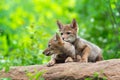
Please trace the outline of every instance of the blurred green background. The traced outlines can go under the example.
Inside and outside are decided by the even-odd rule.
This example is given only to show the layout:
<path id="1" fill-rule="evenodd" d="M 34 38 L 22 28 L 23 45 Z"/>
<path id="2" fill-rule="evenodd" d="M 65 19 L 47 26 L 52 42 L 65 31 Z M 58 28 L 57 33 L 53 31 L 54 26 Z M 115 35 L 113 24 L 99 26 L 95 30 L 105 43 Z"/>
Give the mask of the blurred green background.
<path id="1" fill-rule="evenodd" d="M 50 57 L 44 56 L 42 52 L 47 46 L 47 44 L 49 40 L 58 30 L 56 22 L 56 20 L 60 20 L 60 21 L 65 24 L 70 23 L 74 17 L 78 23 L 79 27 L 79 33 L 78 31 L 79 36 L 100 46 L 103 50 L 104 59 L 120 58 L 120 0 L 63 0 L 12 0 L 1 0 L 0 3 L 0 69 L 4 67 L 5 67 L 7 70 L 9 66 L 22 66 L 26 65 L 43 64 L 47 63 L 49 61 Z"/>

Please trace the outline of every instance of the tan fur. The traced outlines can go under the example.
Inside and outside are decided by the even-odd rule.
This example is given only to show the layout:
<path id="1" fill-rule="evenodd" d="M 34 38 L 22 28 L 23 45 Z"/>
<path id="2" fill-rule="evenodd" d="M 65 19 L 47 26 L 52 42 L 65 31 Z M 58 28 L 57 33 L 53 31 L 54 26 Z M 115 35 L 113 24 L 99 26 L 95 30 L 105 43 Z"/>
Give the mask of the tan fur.
<path id="1" fill-rule="evenodd" d="M 51 59 L 47 65 L 48 66 L 52 66 L 56 63 L 70 62 L 74 62 L 72 61 L 75 60 L 75 49 L 73 45 L 68 42 L 63 41 L 61 37 L 57 34 L 49 41 L 48 46 L 48 48 L 44 50 L 43 54 L 45 54 L 47 56 L 51 56 Z"/>
<path id="2" fill-rule="evenodd" d="M 79 38 L 77 35 L 78 26 L 75 19 L 74 18 L 71 24 L 68 24 L 64 25 L 58 21 L 57 22 L 59 29 L 60 34 L 61 32 L 61 36 L 63 40 L 71 43 L 75 46 L 76 51 L 76 55 L 80 55 L 81 56 L 81 60 L 79 61 L 84 62 L 92 62 L 101 61 L 103 59 L 102 54 L 102 50 L 96 45 L 82 38 Z"/>
<path id="3" fill-rule="evenodd" d="M 74 61 L 71 57 L 67 57 L 65 61 L 65 63 L 69 62 L 73 62 Z"/>

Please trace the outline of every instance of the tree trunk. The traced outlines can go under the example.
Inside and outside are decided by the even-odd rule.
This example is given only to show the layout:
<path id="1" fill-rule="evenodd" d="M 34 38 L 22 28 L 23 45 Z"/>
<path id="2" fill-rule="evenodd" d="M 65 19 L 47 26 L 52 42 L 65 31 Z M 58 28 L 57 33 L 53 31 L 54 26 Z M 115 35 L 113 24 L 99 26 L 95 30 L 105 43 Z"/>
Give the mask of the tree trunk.
<path id="1" fill-rule="evenodd" d="M 85 80 L 87 78 L 88 78 L 87 80 L 91 80 L 89 79 L 96 80 L 120 80 L 120 59 L 110 59 L 112 60 L 107 60 L 101 61 L 94 63 L 87 63 L 73 62 L 67 63 L 57 64 L 51 67 L 47 67 L 44 65 L 39 65 L 23 66 L 11 67 L 9 72 L 6 73 L 4 70 L 0 71 L 0 78 L 11 78 L 13 80 Z"/>

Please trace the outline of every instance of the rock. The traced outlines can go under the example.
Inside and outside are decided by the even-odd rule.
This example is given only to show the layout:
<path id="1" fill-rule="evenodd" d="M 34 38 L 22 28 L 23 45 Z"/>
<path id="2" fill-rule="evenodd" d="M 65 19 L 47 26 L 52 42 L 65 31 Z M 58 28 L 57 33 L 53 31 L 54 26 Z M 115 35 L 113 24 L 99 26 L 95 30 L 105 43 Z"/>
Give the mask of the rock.
<path id="1" fill-rule="evenodd" d="M 94 63 L 86 63 L 72 62 L 68 63 L 56 64 L 56 65 L 51 67 L 47 67 L 44 65 L 37 65 L 25 66 L 11 67 L 9 72 L 6 73 L 4 70 L 0 71 L 0 78 L 8 77 L 14 80 L 30 80 L 28 79 L 35 80 L 85 80 L 87 78 L 88 78 L 87 80 L 91 80 L 89 79 L 96 80 L 106 80 L 104 79 L 109 80 L 120 80 L 120 59 L 110 59 L 112 60 L 107 60 L 101 61 Z M 40 78 L 42 79 L 39 79 Z"/>

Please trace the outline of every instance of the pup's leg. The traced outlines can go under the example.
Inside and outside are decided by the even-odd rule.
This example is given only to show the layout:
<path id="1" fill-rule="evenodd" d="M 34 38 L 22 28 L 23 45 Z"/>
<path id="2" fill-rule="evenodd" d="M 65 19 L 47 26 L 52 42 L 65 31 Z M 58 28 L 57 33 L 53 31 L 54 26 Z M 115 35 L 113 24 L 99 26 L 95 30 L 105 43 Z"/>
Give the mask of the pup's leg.
<path id="1" fill-rule="evenodd" d="M 90 53 L 90 48 L 87 46 L 86 45 L 82 53 L 82 57 L 80 62 L 88 62 L 88 57 Z"/>
<path id="2" fill-rule="evenodd" d="M 81 60 L 81 56 L 80 55 L 76 55 L 76 62 L 80 62 Z"/>
<path id="3" fill-rule="evenodd" d="M 96 59 L 95 62 L 100 61 L 104 60 L 103 59 L 103 58 L 102 54 L 99 54 Z"/>
<path id="4" fill-rule="evenodd" d="M 73 59 L 71 57 L 67 57 L 67 60 L 66 58 L 65 63 L 69 62 L 73 62 Z"/>
<path id="5" fill-rule="evenodd" d="M 48 67 L 53 66 L 56 62 L 56 60 L 55 59 L 51 59 L 48 63 L 47 65 Z"/>

